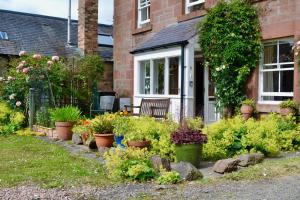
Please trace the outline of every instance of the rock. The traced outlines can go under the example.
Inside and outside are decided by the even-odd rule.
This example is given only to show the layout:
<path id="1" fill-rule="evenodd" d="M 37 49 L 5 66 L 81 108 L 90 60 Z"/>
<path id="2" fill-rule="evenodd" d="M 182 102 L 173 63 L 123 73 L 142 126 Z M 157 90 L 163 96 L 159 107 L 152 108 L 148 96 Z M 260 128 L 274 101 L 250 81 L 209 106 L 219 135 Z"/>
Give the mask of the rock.
<path id="1" fill-rule="evenodd" d="M 213 171 L 219 173 L 223 173 L 221 174 L 225 173 L 235 171 L 238 169 L 238 165 L 240 161 L 241 160 L 235 159 L 229 158 L 231 159 L 228 159 L 218 160 L 213 167 Z"/>
<path id="2" fill-rule="evenodd" d="M 162 158 L 158 155 L 154 155 L 156 156 L 151 157 L 151 159 L 150 159 L 154 169 L 156 170 L 160 170 L 162 168 L 168 171 L 171 171 L 170 161 L 169 160 L 165 158 Z"/>
<path id="3" fill-rule="evenodd" d="M 192 164 L 187 162 L 182 162 L 182 161 L 178 163 L 172 163 L 171 165 L 171 169 L 179 173 L 182 180 L 189 181 L 195 180 L 199 178 L 203 178 L 203 176 L 201 172 L 193 165 Z"/>
<path id="4" fill-rule="evenodd" d="M 97 149 L 97 147 L 96 142 L 94 138 L 89 137 L 86 142 L 86 145 L 91 149 Z"/>
<path id="5" fill-rule="evenodd" d="M 83 144 L 83 142 L 81 136 L 77 134 L 73 134 L 72 137 L 72 142 L 77 145 Z"/>
<path id="6" fill-rule="evenodd" d="M 251 154 L 246 154 L 238 156 L 237 160 L 238 158 L 240 161 L 238 165 L 244 167 L 246 167 L 250 165 L 254 165 L 263 161 L 264 160 L 264 156 L 263 154 L 255 153 L 249 153 Z"/>

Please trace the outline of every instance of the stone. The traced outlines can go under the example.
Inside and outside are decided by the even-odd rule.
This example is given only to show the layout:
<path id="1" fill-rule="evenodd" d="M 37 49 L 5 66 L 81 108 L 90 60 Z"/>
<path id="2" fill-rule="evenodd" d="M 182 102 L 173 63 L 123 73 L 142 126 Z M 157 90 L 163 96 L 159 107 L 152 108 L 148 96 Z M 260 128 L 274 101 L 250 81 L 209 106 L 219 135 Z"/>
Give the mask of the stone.
<path id="1" fill-rule="evenodd" d="M 154 169 L 159 171 L 162 168 L 166 170 L 167 171 L 171 171 L 171 167 L 170 162 L 167 158 L 162 158 L 158 155 L 154 155 L 156 156 L 151 157 L 151 160 L 150 158 L 153 167 Z"/>
<path id="2" fill-rule="evenodd" d="M 86 142 L 86 144 L 89 148 L 94 150 L 98 148 L 97 147 L 96 142 L 94 138 L 89 137 Z"/>
<path id="3" fill-rule="evenodd" d="M 230 172 L 235 171 L 238 169 L 238 165 L 240 161 L 241 160 L 237 159 L 230 158 L 228 159 L 218 160 L 213 167 L 213 171 L 218 173 L 222 173 L 221 174 Z"/>
<path id="4" fill-rule="evenodd" d="M 76 134 L 73 134 L 72 137 L 72 142 L 77 145 L 83 144 L 83 141 L 80 135 Z"/>
<path id="5" fill-rule="evenodd" d="M 172 163 L 171 165 L 171 169 L 179 173 L 182 180 L 186 181 L 190 181 L 198 179 L 203 177 L 202 173 L 193 165 L 192 164 L 187 162 L 182 162 L 182 161 L 178 163 Z"/>
<path id="6" fill-rule="evenodd" d="M 259 163 L 263 161 L 264 160 L 264 156 L 263 154 L 255 153 L 249 153 L 251 154 L 246 154 L 238 156 L 237 159 L 241 160 L 240 161 L 238 165 L 244 167 L 246 167 L 250 165 L 254 165 Z"/>

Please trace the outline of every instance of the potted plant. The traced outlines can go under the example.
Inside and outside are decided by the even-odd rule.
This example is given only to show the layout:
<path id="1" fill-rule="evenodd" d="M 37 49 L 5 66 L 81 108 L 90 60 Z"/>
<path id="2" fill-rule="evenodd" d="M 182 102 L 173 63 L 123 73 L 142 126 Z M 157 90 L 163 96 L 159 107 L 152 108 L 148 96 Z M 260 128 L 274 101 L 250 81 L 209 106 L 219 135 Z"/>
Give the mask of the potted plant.
<path id="1" fill-rule="evenodd" d="M 112 147 L 113 145 L 114 140 L 113 127 L 112 123 L 115 118 L 116 117 L 112 114 L 103 114 L 105 115 L 100 115 L 94 118 L 91 122 L 91 126 L 96 142 L 98 148 L 105 147 Z"/>
<path id="2" fill-rule="evenodd" d="M 207 136 L 203 134 L 202 133 L 201 131 L 197 130 L 193 130 L 187 127 L 186 122 L 184 122 L 184 124 L 180 129 L 176 131 L 171 134 L 171 140 L 175 145 L 175 154 L 177 162 L 184 161 L 184 162 L 188 162 L 192 164 L 196 167 L 198 167 L 200 163 L 201 154 L 202 152 L 203 144 L 207 142 Z"/>
<path id="3" fill-rule="evenodd" d="M 90 121 L 86 120 L 82 120 L 79 124 L 74 126 L 72 130 L 73 133 L 76 134 L 80 135 L 81 138 L 83 142 L 83 144 L 86 144 L 86 142 L 89 136 L 91 131 L 90 130 Z"/>
<path id="4" fill-rule="evenodd" d="M 255 104 L 253 100 L 251 99 L 247 99 L 243 101 L 242 100 L 242 105 L 240 110 L 244 119 L 247 120 L 251 117 L 252 117 L 253 113 L 255 109 Z"/>
<path id="5" fill-rule="evenodd" d="M 289 99 L 290 100 L 283 101 L 280 105 L 280 114 L 283 116 L 291 115 L 295 115 L 298 112 L 299 104 L 293 100 Z"/>
<path id="6" fill-rule="evenodd" d="M 59 139 L 64 140 L 71 140 L 72 138 L 72 128 L 74 123 L 79 120 L 81 116 L 81 112 L 80 111 L 77 107 L 70 106 L 66 106 L 61 108 L 56 108 L 50 111 L 50 114 L 51 118 L 55 123 L 56 129 L 58 136 Z"/>
<path id="7" fill-rule="evenodd" d="M 123 143 L 124 135 L 131 131 L 131 127 L 131 122 L 130 124 L 131 118 L 129 117 L 121 116 L 117 118 L 116 118 L 113 123 L 113 132 L 115 136 L 115 140 L 117 145 L 121 147 L 125 147 Z"/>

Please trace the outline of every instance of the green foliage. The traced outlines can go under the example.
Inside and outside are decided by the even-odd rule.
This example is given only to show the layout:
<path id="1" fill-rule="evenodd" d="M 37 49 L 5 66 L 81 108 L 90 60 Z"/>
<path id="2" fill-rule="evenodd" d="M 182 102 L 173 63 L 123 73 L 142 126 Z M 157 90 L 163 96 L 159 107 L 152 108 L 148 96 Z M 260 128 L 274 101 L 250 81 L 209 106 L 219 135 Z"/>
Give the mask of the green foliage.
<path id="1" fill-rule="evenodd" d="M 131 126 L 131 122 L 132 122 L 131 118 L 125 116 L 121 116 L 117 118 L 113 121 L 113 133 L 118 136 L 127 134 L 131 129 L 132 128 Z"/>
<path id="2" fill-rule="evenodd" d="M 242 101 L 242 105 L 247 105 L 252 107 L 255 108 L 255 102 L 251 99 L 244 99 L 246 100 Z"/>
<path id="3" fill-rule="evenodd" d="M 248 152 L 260 152 L 267 156 L 277 156 L 282 151 L 298 150 L 300 146 L 300 133 L 299 125 L 297 125 L 294 118 L 290 117 L 286 117 L 284 118 L 275 114 L 271 114 L 259 120 L 251 119 L 245 121 L 239 116 L 226 120 L 221 120 L 213 124 L 207 126 L 202 130 L 208 135 L 208 143 L 204 145 L 203 154 L 204 159 L 213 160 L 221 159 Z"/>
<path id="4" fill-rule="evenodd" d="M 55 122 L 70 122 L 74 123 L 78 121 L 79 120 L 81 116 L 81 112 L 80 111 L 77 107 L 69 106 L 63 106 L 65 107 L 52 109 L 50 111 L 51 120 Z"/>
<path id="5" fill-rule="evenodd" d="M 117 117 L 117 116 L 113 114 L 105 113 L 104 115 L 100 115 L 96 117 L 92 120 L 91 121 L 91 127 L 93 132 L 99 134 L 109 134 L 113 133 L 113 122 Z"/>
<path id="6" fill-rule="evenodd" d="M 124 177 L 133 180 L 144 181 L 149 180 L 155 177 L 156 175 L 156 173 L 154 169 L 152 168 L 150 160 L 146 159 L 140 159 L 136 160 L 132 159 L 129 159 L 124 162 L 121 167 L 124 173 Z"/>
<path id="7" fill-rule="evenodd" d="M 75 134 L 81 135 L 83 133 L 89 133 L 90 130 L 89 127 L 88 127 L 84 125 L 76 125 L 72 128 L 72 132 Z"/>
<path id="8" fill-rule="evenodd" d="M 229 106 L 236 107 L 245 97 L 245 83 L 252 70 L 256 68 L 261 50 L 261 39 L 258 12 L 254 6 L 246 0 L 233 0 L 229 2 L 222 0 L 208 12 L 208 14 L 205 18 L 199 25 L 199 43 L 203 52 L 205 60 L 205 66 L 209 67 L 216 87 L 216 95 L 218 103 L 221 107 Z"/>
<path id="9" fill-rule="evenodd" d="M 187 127 L 191 130 L 195 131 L 199 131 L 200 132 L 202 130 L 203 126 L 203 121 L 201 117 L 197 117 L 195 118 L 188 118 L 186 119 L 187 125 Z"/>
<path id="10" fill-rule="evenodd" d="M 54 127 L 53 121 L 51 119 L 49 109 L 46 107 L 41 107 L 39 111 L 37 111 L 36 116 L 36 124 L 44 127 Z"/>
<path id="11" fill-rule="evenodd" d="M 15 132 L 21 128 L 25 120 L 25 115 L 24 117 L 23 113 L 12 110 L 7 103 L 1 102 L 0 103 L 0 135 L 6 135 L 15 133 Z"/>
<path id="12" fill-rule="evenodd" d="M 299 104 L 295 101 L 290 99 L 285 101 L 284 101 L 280 103 L 280 108 L 289 108 L 296 112 L 297 112 L 299 108 Z"/>
<path id="13" fill-rule="evenodd" d="M 159 177 L 157 179 L 158 184 L 175 184 L 179 182 L 180 182 L 180 176 L 178 172 L 174 171 L 166 172 L 168 171 L 163 171 Z"/>

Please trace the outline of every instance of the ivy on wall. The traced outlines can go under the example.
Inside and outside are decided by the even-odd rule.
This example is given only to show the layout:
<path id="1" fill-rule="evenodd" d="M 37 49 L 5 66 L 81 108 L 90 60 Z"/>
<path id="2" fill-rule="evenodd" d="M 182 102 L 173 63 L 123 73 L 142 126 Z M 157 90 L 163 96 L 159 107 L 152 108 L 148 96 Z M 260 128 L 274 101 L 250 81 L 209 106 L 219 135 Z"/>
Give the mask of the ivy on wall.
<path id="1" fill-rule="evenodd" d="M 234 107 L 240 104 L 241 101 L 246 98 L 245 86 L 248 78 L 252 70 L 255 69 L 258 64 L 260 54 L 262 45 L 258 12 L 257 8 L 246 0 L 233 0 L 229 2 L 226 2 L 222 0 L 214 7 L 208 11 L 208 15 L 205 18 L 199 25 L 199 43 L 203 52 L 205 60 L 205 66 L 209 67 L 216 87 L 216 96 L 219 106 L 224 107 Z"/>

